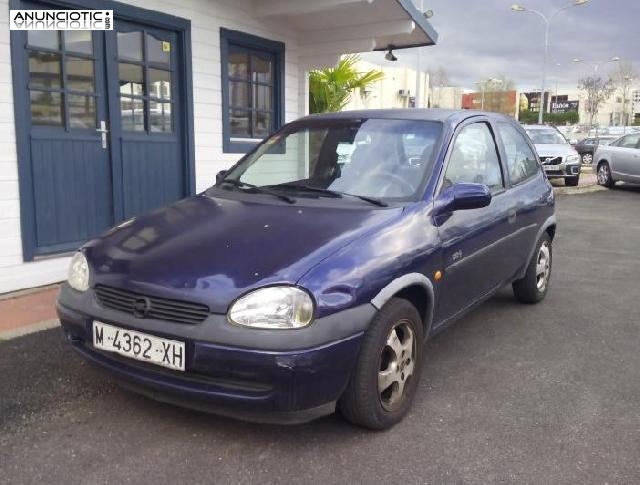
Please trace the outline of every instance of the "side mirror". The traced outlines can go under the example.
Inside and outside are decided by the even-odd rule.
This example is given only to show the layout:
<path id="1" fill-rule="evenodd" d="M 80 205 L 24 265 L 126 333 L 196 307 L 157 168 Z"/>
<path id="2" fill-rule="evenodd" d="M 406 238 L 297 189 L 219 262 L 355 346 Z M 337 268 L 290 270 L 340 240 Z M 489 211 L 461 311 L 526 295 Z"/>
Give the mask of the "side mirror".
<path id="1" fill-rule="evenodd" d="M 446 188 L 435 201 L 433 215 L 438 216 L 460 210 L 467 210 L 485 207 L 491 203 L 492 196 L 489 189 L 486 185 L 473 183 L 459 183 Z"/>
<path id="2" fill-rule="evenodd" d="M 223 180 L 227 173 L 227 170 L 220 170 L 216 175 L 216 184 L 220 184 L 222 180 Z"/>

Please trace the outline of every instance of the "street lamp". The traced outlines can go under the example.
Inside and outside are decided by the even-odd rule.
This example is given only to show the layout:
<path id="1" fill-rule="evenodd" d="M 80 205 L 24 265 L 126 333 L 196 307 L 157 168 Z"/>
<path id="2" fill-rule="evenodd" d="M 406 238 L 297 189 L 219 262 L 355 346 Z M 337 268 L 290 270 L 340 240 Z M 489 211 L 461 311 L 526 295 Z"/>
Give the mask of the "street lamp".
<path id="1" fill-rule="evenodd" d="M 551 22 L 556 15 L 566 9 L 575 6 L 580 6 L 586 4 L 590 0 L 574 0 L 574 1 L 560 8 L 548 17 L 539 11 L 527 8 L 519 4 L 514 4 L 511 6 L 511 10 L 517 12 L 528 12 L 536 14 L 542 18 L 545 23 L 545 41 L 544 48 L 543 69 L 541 87 L 541 99 L 539 103 L 539 110 L 538 123 L 543 124 L 543 113 L 545 105 L 544 98 L 546 75 L 546 68 L 549 43 L 549 34 Z"/>
<path id="2" fill-rule="evenodd" d="M 622 59 L 621 58 L 617 56 L 613 56 L 612 58 L 606 60 L 598 61 L 591 60 L 587 60 L 580 58 L 576 58 L 572 59 L 572 62 L 577 63 L 583 62 L 587 62 L 592 64 L 594 68 L 594 72 L 597 72 L 600 65 L 605 63 L 614 62 L 618 62 Z"/>

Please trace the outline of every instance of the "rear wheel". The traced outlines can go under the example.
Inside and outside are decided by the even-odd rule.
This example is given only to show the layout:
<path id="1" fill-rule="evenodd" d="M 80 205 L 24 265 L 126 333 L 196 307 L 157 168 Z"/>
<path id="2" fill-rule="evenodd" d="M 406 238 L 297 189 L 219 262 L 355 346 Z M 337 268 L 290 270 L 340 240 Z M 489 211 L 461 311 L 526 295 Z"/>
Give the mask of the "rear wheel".
<path id="1" fill-rule="evenodd" d="M 346 389 L 338 403 L 339 410 L 345 418 L 355 424 L 378 430 L 389 428 L 401 420 L 409 409 L 416 391 L 422 366 L 423 356 L 424 331 L 420 315 L 414 306 L 406 300 L 394 297 L 377 313 L 364 336 L 357 363 Z"/>
<path id="2" fill-rule="evenodd" d="M 546 232 L 538 242 L 536 249 L 523 278 L 514 282 L 512 286 L 516 299 L 522 302 L 529 303 L 536 303 L 542 300 L 545 296 L 548 289 L 552 265 L 552 249 L 551 238 Z"/>
<path id="3" fill-rule="evenodd" d="M 582 156 L 582 163 L 585 164 L 591 164 L 593 160 L 593 155 L 590 153 L 584 153 Z"/>
<path id="4" fill-rule="evenodd" d="M 568 177 L 565 178 L 565 185 L 568 186 L 578 186 L 579 180 L 579 174 L 578 176 L 574 176 Z"/>
<path id="5" fill-rule="evenodd" d="M 608 162 L 604 161 L 599 164 L 597 170 L 597 180 L 598 184 L 610 188 L 614 186 L 615 182 L 611 175 L 611 171 Z"/>

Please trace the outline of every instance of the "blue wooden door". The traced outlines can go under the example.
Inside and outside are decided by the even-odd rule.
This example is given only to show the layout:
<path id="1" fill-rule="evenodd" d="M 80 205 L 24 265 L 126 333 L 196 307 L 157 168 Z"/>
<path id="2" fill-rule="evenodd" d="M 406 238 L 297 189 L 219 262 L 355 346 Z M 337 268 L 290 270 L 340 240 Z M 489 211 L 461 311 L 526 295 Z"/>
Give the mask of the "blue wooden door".
<path id="1" fill-rule="evenodd" d="M 19 163 L 28 165 L 21 172 L 30 182 L 21 183 L 21 206 L 29 222 L 23 234 L 26 260 L 38 255 L 72 250 L 122 220 L 167 204 L 186 196 L 190 190 L 188 149 L 184 98 L 186 78 L 184 31 L 163 29 L 120 19 L 115 15 L 113 31 L 31 31 L 12 34 L 12 51 L 24 82 L 17 83 L 17 104 L 24 114 L 24 130 L 29 144 Z M 45 3 L 20 2 L 21 9 L 45 9 L 50 7 Z"/>
<path id="2" fill-rule="evenodd" d="M 116 20 L 114 31 L 107 34 L 107 49 L 112 53 L 107 60 L 108 82 L 118 88 L 110 91 L 115 95 L 110 98 L 114 172 L 120 184 L 115 199 L 115 213 L 120 220 L 164 205 L 186 196 L 186 162 L 184 157 L 182 116 L 180 76 L 181 57 L 176 42 L 176 33 L 135 23 Z"/>
<path id="3" fill-rule="evenodd" d="M 29 105 L 29 144 L 30 160 L 21 162 L 31 164 L 35 234 L 35 254 L 49 253 L 75 247 L 87 239 L 100 233 L 113 224 L 112 193 L 112 175 L 108 138 L 99 129 L 107 124 L 107 102 L 104 63 L 104 45 L 101 33 L 88 31 L 29 31 L 24 49 L 28 73 L 27 86 Z"/>

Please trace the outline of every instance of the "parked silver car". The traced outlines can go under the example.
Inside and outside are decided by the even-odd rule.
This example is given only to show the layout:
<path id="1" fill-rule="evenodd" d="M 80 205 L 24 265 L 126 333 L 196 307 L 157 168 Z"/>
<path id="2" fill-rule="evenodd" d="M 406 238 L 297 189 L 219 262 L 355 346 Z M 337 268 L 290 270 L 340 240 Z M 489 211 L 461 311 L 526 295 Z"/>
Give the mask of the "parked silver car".
<path id="1" fill-rule="evenodd" d="M 549 179 L 556 178 L 563 178 L 567 186 L 578 186 L 581 167 L 581 159 L 578 153 L 569 143 L 559 130 L 553 126 L 541 125 L 522 125 L 534 144 L 545 172 Z"/>
<path id="2" fill-rule="evenodd" d="M 636 183 L 640 183 L 640 133 L 631 133 L 623 136 L 606 146 L 602 145 L 598 146 L 594 156 L 594 161 L 597 172 L 597 180 L 599 184 L 610 188 L 618 181 Z"/>

